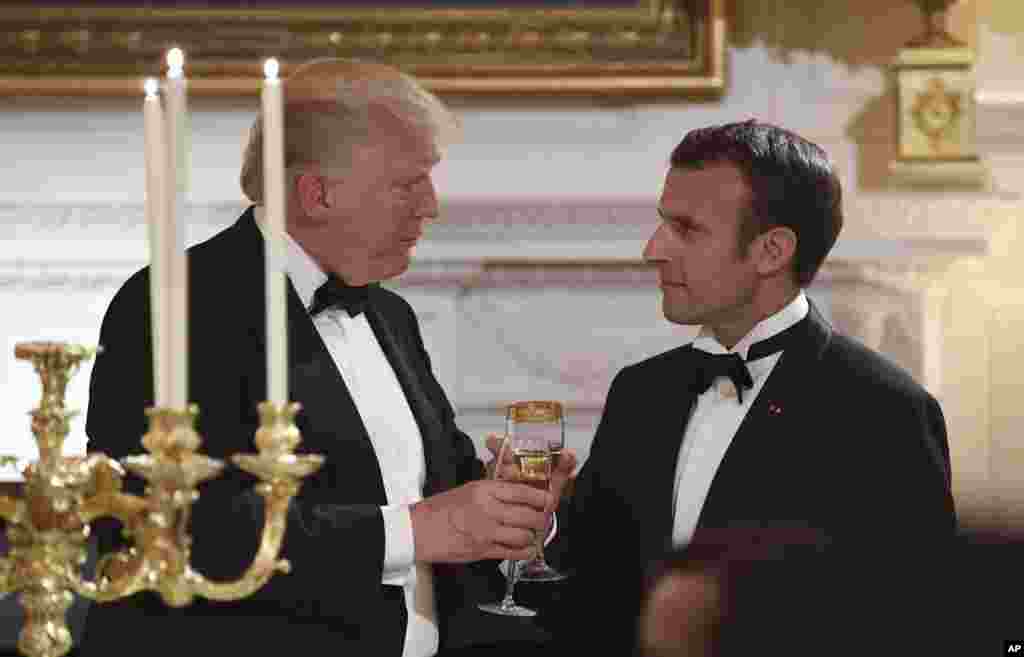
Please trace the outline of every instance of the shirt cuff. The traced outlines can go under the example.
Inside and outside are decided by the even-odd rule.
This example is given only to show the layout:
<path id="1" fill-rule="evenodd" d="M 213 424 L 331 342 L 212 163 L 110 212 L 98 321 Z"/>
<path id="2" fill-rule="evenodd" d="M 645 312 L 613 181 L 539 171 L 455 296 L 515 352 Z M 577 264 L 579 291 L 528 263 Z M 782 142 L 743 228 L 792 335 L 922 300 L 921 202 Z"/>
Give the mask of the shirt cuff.
<path id="1" fill-rule="evenodd" d="M 382 583 L 390 585 L 404 586 L 408 581 L 414 561 L 414 541 L 410 509 L 408 505 L 389 505 L 381 507 L 384 528 L 385 548 Z"/>

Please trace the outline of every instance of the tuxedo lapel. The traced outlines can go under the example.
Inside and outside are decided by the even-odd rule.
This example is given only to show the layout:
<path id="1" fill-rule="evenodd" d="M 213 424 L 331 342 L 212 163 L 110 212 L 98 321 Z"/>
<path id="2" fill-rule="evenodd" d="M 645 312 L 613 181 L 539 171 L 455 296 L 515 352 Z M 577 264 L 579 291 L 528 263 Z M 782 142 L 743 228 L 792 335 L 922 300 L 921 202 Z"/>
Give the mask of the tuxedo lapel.
<path id="1" fill-rule="evenodd" d="M 792 345 L 785 349 L 734 436 L 715 475 L 697 526 L 719 527 L 743 516 L 736 508 L 747 505 L 770 488 L 778 488 L 781 474 L 772 464 L 778 462 L 778 455 L 785 445 L 784 441 L 803 440 L 800 418 L 814 416 L 814 410 L 805 406 L 816 403 L 807 394 L 809 380 L 813 380 L 823 352 L 831 336 L 831 329 L 812 304 L 806 318 L 795 328 L 799 332 L 793 336 Z"/>
<path id="2" fill-rule="evenodd" d="M 648 408 L 652 416 L 636 418 L 640 425 L 649 426 L 655 439 L 650 441 L 650 447 L 643 456 L 646 466 L 641 470 L 644 480 L 637 489 L 648 492 L 649 498 L 641 508 L 648 508 L 651 512 L 653 536 L 663 545 L 651 546 L 655 549 L 663 549 L 671 539 L 674 508 L 674 495 L 677 463 L 687 424 L 697 401 L 697 396 L 691 384 L 695 371 L 695 358 L 693 348 L 688 346 L 678 350 L 676 355 L 663 364 L 665 370 L 657 377 L 659 394 L 652 404 L 650 398 L 645 402 L 637 399 L 636 409 Z M 641 394 L 649 395 L 651 390 L 645 387 Z"/>
<path id="3" fill-rule="evenodd" d="M 319 452 L 328 457 L 327 485 L 345 499 L 385 505 L 387 501 L 380 465 L 367 430 L 342 376 L 295 290 L 289 284 L 289 385 L 292 399 L 302 403 L 298 424 L 303 429 L 304 451 Z"/>
<path id="4" fill-rule="evenodd" d="M 452 460 L 445 457 L 442 436 L 441 422 L 424 389 L 422 376 L 412 361 L 403 342 L 398 341 L 396 332 L 391 323 L 371 302 L 364 312 L 399 382 L 419 427 L 423 444 L 427 473 L 424 495 L 428 496 L 451 487 L 455 484 L 456 474 Z"/>

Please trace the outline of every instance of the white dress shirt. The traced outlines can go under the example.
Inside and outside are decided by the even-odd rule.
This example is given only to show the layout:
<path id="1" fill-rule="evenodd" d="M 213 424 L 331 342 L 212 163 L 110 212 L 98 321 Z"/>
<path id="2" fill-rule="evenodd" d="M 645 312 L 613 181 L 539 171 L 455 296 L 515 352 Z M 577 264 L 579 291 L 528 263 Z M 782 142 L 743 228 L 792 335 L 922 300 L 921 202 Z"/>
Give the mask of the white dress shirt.
<path id="1" fill-rule="evenodd" d="M 672 543 L 677 546 L 685 546 L 692 538 L 713 479 L 733 438 L 766 381 L 782 355 L 781 351 L 746 364 L 754 383 L 752 389 L 744 391 L 742 404 L 738 402 L 735 387 L 727 377 L 719 377 L 707 391 L 699 396 L 686 426 L 678 458 L 674 494 Z M 692 344 L 694 348 L 713 354 L 737 353 L 745 360 L 751 345 L 775 335 L 800 321 L 808 314 L 809 305 L 804 292 L 800 291 L 796 298 L 779 312 L 761 321 L 730 350 L 722 346 L 710 332 L 702 328 Z"/>
<path id="2" fill-rule="evenodd" d="M 435 654 L 440 646 L 430 565 L 415 563 L 410 505 L 421 499 L 426 476 L 426 463 L 420 431 L 396 376 L 364 314 L 353 317 L 340 308 L 331 308 L 315 315 L 311 320 L 341 374 L 370 438 L 380 466 L 388 504 L 381 508 L 384 523 L 385 549 L 382 584 L 402 586 L 409 616 L 402 657 L 428 657 Z M 286 235 L 286 272 L 304 306 L 309 309 L 317 288 L 327 280 L 327 275 L 290 235 Z M 263 207 L 255 209 L 258 226 L 263 229 Z"/>

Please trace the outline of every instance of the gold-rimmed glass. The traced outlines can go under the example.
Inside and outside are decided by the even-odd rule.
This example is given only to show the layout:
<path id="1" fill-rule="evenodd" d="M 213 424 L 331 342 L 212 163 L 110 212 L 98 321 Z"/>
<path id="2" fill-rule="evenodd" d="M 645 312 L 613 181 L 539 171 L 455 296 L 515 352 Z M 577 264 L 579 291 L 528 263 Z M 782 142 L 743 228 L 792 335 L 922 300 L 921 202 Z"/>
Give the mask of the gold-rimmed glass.
<path id="1" fill-rule="evenodd" d="M 508 435 L 519 436 L 532 442 L 546 444 L 550 457 L 552 470 L 557 468 L 561 452 L 565 444 L 564 406 L 561 402 L 549 400 L 517 401 L 508 407 L 506 418 L 506 431 Z M 522 564 L 519 580 L 531 582 L 550 582 L 563 580 L 567 577 L 553 568 L 546 561 L 544 555 L 544 536 L 538 535 L 537 548 L 535 558 Z"/>
<path id="2" fill-rule="evenodd" d="M 498 453 L 493 478 L 519 482 L 546 490 L 549 486 L 551 469 L 551 456 L 546 440 L 538 440 L 534 437 L 506 432 Z M 477 605 L 481 610 L 490 613 L 509 616 L 528 617 L 536 615 L 536 611 L 516 603 L 513 596 L 514 589 L 526 562 L 511 560 L 505 564 L 506 591 L 501 602 Z"/>

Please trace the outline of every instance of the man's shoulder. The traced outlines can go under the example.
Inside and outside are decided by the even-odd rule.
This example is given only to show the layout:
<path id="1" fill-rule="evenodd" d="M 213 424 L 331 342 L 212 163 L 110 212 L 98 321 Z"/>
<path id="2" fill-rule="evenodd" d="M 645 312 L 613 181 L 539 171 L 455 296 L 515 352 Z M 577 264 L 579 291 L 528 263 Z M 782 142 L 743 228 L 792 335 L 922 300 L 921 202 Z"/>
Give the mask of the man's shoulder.
<path id="1" fill-rule="evenodd" d="M 623 367 L 616 375 L 616 380 L 639 378 L 659 377 L 668 372 L 677 372 L 692 346 L 688 343 L 683 345 L 664 351 Z"/>
<path id="2" fill-rule="evenodd" d="M 190 280 L 190 295 L 216 294 L 217 284 L 232 285 L 232 272 L 248 278 L 255 274 L 254 266 L 246 256 L 246 231 L 244 214 L 241 219 L 187 250 Z M 133 313 L 149 305 L 149 282 L 151 274 L 150 266 L 146 265 L 133 273 L 118 289 L 108 307 L 107 315 L 119 316 L 127 311 Z M 260 272 L 263 266 L 257 262 Z"/>
<path id="3" fill-rule="evenodd" d="M 405 316 L 416 321 L 416 314 L 412 306 L 400 293 L 381 284 L 373 284 L 370 288 L 370 299 L 374 306 L 383 314 L 388 317 Z"/>
<path id="4" fill-rule="evenodd" d="M 105 316 L 108 320 L 112 317 L 120 318 L 126 313 L 136 313 L 149 307 L 149 285 L 150 267 L 147 265 L 133 273 L 116 291 L 107 309 Z"/>
<path id="5" fill-rule="evenodd" d="M 889 357 L 869 347 L 855 338 L 835 332 L 822 355 L 822 366 L 826 369 L 831 380 L 839 379 L 844 386 L 861 389 L 867 394 L 895 394 L 918 397 L 925 396 L 929 394 L 910 372 Z"/>
<path id="6" fill-rule="evenodd" d="M 194 245 L 187 250 L 192 267 L 212 264 L 226 268 L 236 266 L 238 257 L 252 256 L 255 261 L 262 241 L 250 210 L 246 210 L 236 221 L 220 230 L 205 240 Z"/>

